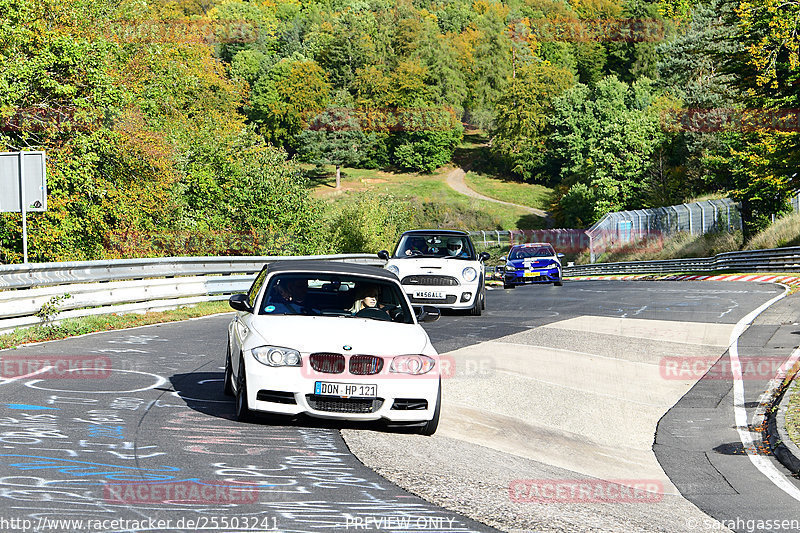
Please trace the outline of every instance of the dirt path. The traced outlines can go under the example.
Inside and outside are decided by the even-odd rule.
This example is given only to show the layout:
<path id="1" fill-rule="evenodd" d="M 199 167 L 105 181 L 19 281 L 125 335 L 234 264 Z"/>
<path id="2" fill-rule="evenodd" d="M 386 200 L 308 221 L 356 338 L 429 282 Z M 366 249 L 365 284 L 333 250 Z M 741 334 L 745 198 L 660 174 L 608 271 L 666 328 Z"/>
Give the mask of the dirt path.
<path id="1" fill-rule="evenodd" d="M 461 168 L 456 168 L 447 175 L 446 184 L 459 193 L 470 197 L 506 205 L 522 209 L 530 213 L 543 218 L 548 218 L 548 213 L 540 209 L 504 201 L 485 196 L 475 191 L 468 186 L 465 181 L 465 171 Z"/>

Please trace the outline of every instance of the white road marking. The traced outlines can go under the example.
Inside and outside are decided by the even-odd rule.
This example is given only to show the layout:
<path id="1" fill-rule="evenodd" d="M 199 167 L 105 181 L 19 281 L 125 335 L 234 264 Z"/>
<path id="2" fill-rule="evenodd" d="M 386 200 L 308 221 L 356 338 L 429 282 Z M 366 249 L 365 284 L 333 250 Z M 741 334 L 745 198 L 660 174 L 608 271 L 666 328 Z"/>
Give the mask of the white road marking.
<path id="1" fill-rule="evenodd" d="M 783 473 L 779 471 L 768 458 L 757 454 L 753 437 L 748 427 L 747 415 L 744 397 L 744 385 L 742 377 L 741 365 L 738 354 L 738 342 L 739 338 L 753 321 L 759 315 L 773 304 L 786 296 L 789 288 L 784 285 L 784 292 L 768 301 L 741 319 L 736 325 L 731 335 L 731 342 L 729 348 L 729 354 L 733 376 L 734 410 L 736 428 L 744 449 L 753 465 L 765 476 L 788 495 L 800 502 L 800 489 L 790 482 Z M 800 353 L 796 349 L 792 357 L 800 357 Z"/>
<path id="2" fill-rule="evenodd" d="M 28 378 L 48 371 L 53 369 L 54 367 L 51 365 L 38 370 L 28 374 L 15 377 L 11 378 L 4 378 L 0 381 L 0 385 L 4 385 L 18 380 Z"/>
<path id="3" fill-rule="evenodd" d="M 135 389 L 125 390 L 64 390 L 37 386 L 36 384 L 45 380 L 33 380 L 25 383 L 25 386 L 35 389 L 53 392 L 65 392 L 74 393 L 78 392 L 86 394 L 111 394 L 140 392 L 153 389 L 165 384 L 169 381 L 165 377 L 152 373 L 140 371 L 117 369 L 112 369 L 112 372 L 117 372 L 137 374 L 149 376 L 156 378 L 156 383 L 149 386 Z M 107 368 L 81 368 L 80 371 L 95 370 L 107 371 Z"/>

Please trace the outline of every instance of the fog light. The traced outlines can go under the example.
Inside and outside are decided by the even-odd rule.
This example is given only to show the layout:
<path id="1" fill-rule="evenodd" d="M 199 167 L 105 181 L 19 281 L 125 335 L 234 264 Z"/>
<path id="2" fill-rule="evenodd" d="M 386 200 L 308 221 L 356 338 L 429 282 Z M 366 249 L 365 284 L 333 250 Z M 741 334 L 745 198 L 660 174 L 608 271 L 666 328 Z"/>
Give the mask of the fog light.
<path id="1" fill-rule="evenodd" d="M 463 292 L 461 298 L 461 302 L 466 302 L 470 300 L 472 296 L 472 293 L 470 292 Z"/>

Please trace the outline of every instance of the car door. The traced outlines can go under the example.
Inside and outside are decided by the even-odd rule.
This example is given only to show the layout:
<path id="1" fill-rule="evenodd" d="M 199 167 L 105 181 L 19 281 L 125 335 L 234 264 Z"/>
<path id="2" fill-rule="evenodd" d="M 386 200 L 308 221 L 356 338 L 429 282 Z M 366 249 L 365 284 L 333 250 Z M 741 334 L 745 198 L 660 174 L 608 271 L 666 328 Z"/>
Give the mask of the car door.
<path id="1" fill-rule="evenodd" d="M 249 333 L 249 322 L 257 311 L 255 305 L 259 295 L 264 285 L 267 273 L 266 269 L 263 269 L 255 279 L 248 293 L 248 301 L 253 311 L 252 313 L 237 311 L 231 325 L 230 334 L 232 344 L 231 349 L 232 372 L 237 379 L 238 373 L 241 363 L 242 349 L 246 338 Z"/>

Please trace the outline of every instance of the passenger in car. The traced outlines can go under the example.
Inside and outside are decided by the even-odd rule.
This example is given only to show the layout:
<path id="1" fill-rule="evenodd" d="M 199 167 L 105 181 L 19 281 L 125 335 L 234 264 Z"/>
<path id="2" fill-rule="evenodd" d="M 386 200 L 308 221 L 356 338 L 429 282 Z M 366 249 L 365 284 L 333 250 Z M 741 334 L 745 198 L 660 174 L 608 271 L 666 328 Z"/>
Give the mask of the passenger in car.
<path id="1" fill-rule="evenodd" d="M 306 280 L 302 279 L 279 279 L 266 300 L 265 311 L 269 313 L 282 314 L 308 314 L 313 310 L 309 308 L 306 299 L 308 288 L 308 284 Z"/>

